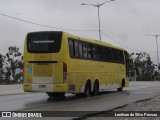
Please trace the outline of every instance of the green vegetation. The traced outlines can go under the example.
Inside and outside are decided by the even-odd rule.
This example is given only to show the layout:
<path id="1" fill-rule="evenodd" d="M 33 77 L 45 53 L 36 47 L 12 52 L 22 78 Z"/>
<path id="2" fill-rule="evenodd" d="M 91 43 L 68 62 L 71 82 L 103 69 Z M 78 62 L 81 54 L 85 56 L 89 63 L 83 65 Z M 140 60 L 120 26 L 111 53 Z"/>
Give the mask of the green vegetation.
<path id="1" fill-rule="evenodd" d="M 14 84 L 23 83 L 23 66 L 22 55 L 19 51 L 19 48 L 10 46 L 8 49 L 8 52 L 4 55 L 0 54 L 0 84 Z"/>
<path id="2" fill-rule="evenodd" d="M 160 75 L 157 69 L 156 70 L 157 66 L 158 65 L 153 64 L 152 60 L 151 59 L 150 55 L 145 52 L 141 53 L 141 52 L 139 53 L 131 53 L 130 56 L 132 58 L 134 66 L 134 68 L 136 75 L 136 80 L 139 81 L 160 81 Z"/>

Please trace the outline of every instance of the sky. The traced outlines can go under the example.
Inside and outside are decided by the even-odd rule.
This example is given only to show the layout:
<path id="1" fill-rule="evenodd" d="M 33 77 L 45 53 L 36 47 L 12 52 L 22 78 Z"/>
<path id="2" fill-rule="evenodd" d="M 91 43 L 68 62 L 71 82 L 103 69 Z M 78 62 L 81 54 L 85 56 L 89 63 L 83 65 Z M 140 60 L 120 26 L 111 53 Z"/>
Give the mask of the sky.
<path id="1" fill-rule="evenodd" d="M 83 37 L 91 38 L 99 40 L 98 25 L 98 10 L 96 7 L 89 5 L 81 5 L 81 3 L 91 4 L 95 4 L 102 3 L 109 0 L 0 0 L 0 53 L 5 54 L 8 50 L 8 46 L 16 46 L 20 48 L 21 52 L 23 52 L 24 41 L 25 37 L 28 32 L 39 31 L 66 31 L 73 34 L 78 36 Z M 116 1 L 109 2 L 100 7 L 100 16 L 102 36 L 102 41 L 110 43 L 117 46 L 122 47 L 131 52 L 145 52 L 149 53 L 154 63 L 157 63 L 156 44 L 155 37 L 151 36 L 146 36 L 146 34 L 151 35 L 160 34 L 160 0 L 114 0 Z M 160 36 L 158 39 L 159 51 L 160 55 Z M 45 25 L 43 26 L 35 25 L 30 22 Z M 29 22 L 23 22 L 27 20 Z M 54 29 L 58 27 L 60 29 Z M 80 29 L 82 31 L 76 31 Z M 50 27 L 43 27 L 48 26 Z"/>

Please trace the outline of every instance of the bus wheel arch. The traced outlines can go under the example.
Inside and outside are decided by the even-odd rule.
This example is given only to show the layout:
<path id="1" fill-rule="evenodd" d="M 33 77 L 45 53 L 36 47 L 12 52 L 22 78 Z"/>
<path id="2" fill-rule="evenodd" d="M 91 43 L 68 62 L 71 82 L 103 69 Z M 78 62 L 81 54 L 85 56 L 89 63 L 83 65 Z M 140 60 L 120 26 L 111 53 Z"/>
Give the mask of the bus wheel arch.
<path id="1" fill-rule="evenodd" d="M 119 92 L 123 91 L 123 87 L 125 87 L 125 79 L 123 78 L 121 82 L 121 86 L 118 88 L 117 89 L 118 93 Z"/>
<path id="2" fill-rule="evenodd" d="M 124 88 L 125 86 L 125 79 L 123 77 L 122 82 L 123 83 L 121 83 Z"/>
<path id="3" fill-rule="evenodd" d="M 93 84 L 93 90 L 92 95 L 98 95 L 99 89 L 99 81 L 100 80 L 96 79 Z"/>

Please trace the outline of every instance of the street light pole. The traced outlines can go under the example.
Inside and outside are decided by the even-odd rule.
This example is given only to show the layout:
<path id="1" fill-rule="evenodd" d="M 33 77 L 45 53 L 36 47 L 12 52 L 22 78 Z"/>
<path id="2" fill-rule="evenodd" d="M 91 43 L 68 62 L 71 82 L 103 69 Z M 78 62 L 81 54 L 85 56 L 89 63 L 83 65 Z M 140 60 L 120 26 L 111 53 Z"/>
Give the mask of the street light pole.
<path id="1" fill-rule="evenodd" d="M 100 22 L 100 18 L 99 7 L 100 7 L 99 4 L 100 3 L 97 4 L 98 8 L 98 17 L 99 29 L 99 38 L 101 42 L 101 35 Z"/>
<path id="2" fill-rule="evenodd" d="M 158 71 L 159 69 L 159 57 L 158 52 L 159 54 L 158 47 L 158 43 L 157 39 L 160 35 L 154 35 L 154 36 L 156 39 L 157 51 L 157 55 L 158 67 Z"/>
<path id="3" fill-rule="evenodd" d="M 89 4 L 81 3 L 81 5 L 90 5 L 98 8 L 98 18 L 99 28 L 98 32 L 99 30 L 99 38 L 101 42 L 101 33 L 100 20 L 100 15 L 99 8 L 106 3 L 113 1 L 116 1 L 114 0 L 111 0 L 107 1 L 103 3 L 99 4 L 98 2 L 96 6 L 96 4 Z"/>
<path id="4" fill-rule="evenodd" d="M 153 35 L 145 35 L 147 36 L 151 36 L 156 38 L 156 42 L 157 50 L 157 62 L 158 66 L 157 64 L 158 70 L 159 72 L 159 57 L 158 52 L 159 54 L 158 45 L 158 38 L 160 35 L 159 33 L 159 35 L 157 34 Z"/>

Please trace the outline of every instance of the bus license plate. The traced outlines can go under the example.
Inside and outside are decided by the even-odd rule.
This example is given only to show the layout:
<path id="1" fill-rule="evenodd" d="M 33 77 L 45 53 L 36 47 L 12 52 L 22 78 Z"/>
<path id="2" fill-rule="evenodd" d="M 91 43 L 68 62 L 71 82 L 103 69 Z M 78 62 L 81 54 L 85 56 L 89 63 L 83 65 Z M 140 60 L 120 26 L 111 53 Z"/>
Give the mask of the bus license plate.
<path id="1" fill-rule="evenodd" d="M 39 85 L 39 88 L 46 88 L 46 85 Z"/>

